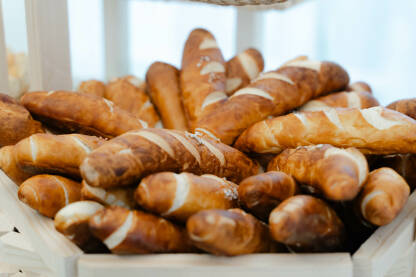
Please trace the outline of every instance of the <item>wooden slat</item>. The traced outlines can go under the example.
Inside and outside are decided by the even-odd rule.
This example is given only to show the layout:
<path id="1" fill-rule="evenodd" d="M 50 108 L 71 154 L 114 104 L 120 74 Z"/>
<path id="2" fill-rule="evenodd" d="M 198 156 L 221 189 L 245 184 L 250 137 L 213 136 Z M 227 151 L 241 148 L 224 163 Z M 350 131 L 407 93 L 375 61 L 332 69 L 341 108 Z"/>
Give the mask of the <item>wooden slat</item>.
<path id="1" fill-rule="evenodd" d="M 0 209 L 6 212 L 9 216 L 13 218 L 14 222 L 19 230 L 31 244 L 43 261 L 53 272 L 56 276 L 70 277 L 75 276 L 76 270 L 76 262 L 78 258 L 82 253 L 80 249 L 55 230 L 52 220 L 41 215 L 18 200 L 17 193 L 18 188 L 0 169 Z"/>
<path id="2" fill-rule="evenodd" d="M 8 94 L 9 92 L 8 71 L 6 53 L 7 49 L 5 41 L 5 36 L 3 18 L 2 3 L 0 0 L 0 92 Z"/>
<path id="3" fill-rule="evenodd" d="M 385 275 L 394 264 L 409 248 L 414 243 L 415 236 L 416 198 L 416 191 L 410 197 L 404 209 L 394 221 L 388 225 L 379 228 L 360 248 L 353 256 L 354 276 L 364 277 L 381 277 Z"/>
<path id="4" fill-rule="evenodd" d="M 389 270 L 384 276 L 385 277 L 409 277 L 414 276 L 413 273 L 414 268 L 415 268 L 414 264 L 415 256 L 415 249 L 416 245 L 414 242 L 403 254 Z"/>
<path id="5" fill-rule="evenodd" d="M 26 19 L 28 43 L 30 86 L 31 90 L 72 90 L 72 85 L 68 23 L 67 0 L 25 0 Z"/>
<path id="6" fill-rule="evenodd" d="M 210 255 L 175 254 L 153 255 L 127 256 L 103 255 L 82 255 L 79 261 L 78 268 L 79 272 L 78 277 L 100 277 L 121 276 L 125 277 L 142 276 L 150 276 L 154 277 L 163 276 L 177 277 L 181 276 L 216 277 L 247 277 L 257 276 L 266 277 L 270 276 L 277 277 L 302 277 L 306 276 L 313 277 L 334 277 L 335 272 L 337 277 L 352 277 L 352 266 L 349 254 L 345 253 L 338 254 L 304 254 L 300 255 L 288 254 L 261 254 L 233 257 L 217 257 Z"/>
<path id="7" fill-rule="evenodd" d="M 8 217 L 2 212 L 0 212 L 0 236 L 1 236 L 12 231 L 13 231 L 14 226 L 10 221 Z"/>

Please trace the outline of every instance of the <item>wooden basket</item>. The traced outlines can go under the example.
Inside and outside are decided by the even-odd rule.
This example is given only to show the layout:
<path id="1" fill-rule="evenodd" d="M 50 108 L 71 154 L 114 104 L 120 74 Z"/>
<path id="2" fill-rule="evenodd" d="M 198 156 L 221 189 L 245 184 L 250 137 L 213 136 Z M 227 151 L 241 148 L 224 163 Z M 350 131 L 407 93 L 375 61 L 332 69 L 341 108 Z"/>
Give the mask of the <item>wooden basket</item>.
<path id="1" fill-rule="evenodd" d="M 208 3 L 211 4 L 221 5 L 238 6 L 257 5 L 269 5 L 287 2 L 291 0 L 191 0 L 191 1 Z"/>
<path id="2" fill-rule="evenodd" d="M 416 192 L 411 195 L 407 204 L 399 216 L 389 225 L 379 228 L 360 248 L 353 256 L 348 253 L 318 254 L 259 254 L 234 257 L 218 257 L 206 254 L 166 254 L 121 256 L 108 254 L 101 254 L 97 255 L 85 254 L 75 245 L 55 230 L 51 219 L 42 216 L 18 200 L 17 195 L 18 187 L 0 170 L 0 210 L 7 213 L 22 234 L 10 235 L 0 238 L 0 259 L 16 263 L 24 270 L 40 273 L 46 276 L 78 277 L 143 276 L 191 276 L 242 277 L 247 276 L 302 277 L 306 276 L 333 277 L 380 277 L 384 276 L 407 277 L 413 276 L 415 246 L 414 241 L 416 209 Z M 22 235 L 29 242 L 14 243 L 9 240 L 23 241 Z"/>

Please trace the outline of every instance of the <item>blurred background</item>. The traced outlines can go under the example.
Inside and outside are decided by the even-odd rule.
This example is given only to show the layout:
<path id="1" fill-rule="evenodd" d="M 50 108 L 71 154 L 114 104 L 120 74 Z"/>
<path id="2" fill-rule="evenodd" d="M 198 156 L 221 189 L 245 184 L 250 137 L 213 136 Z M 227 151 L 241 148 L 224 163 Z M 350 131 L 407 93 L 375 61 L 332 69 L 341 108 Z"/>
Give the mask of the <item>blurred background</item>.
<path id="1" fill-rule="evenodd" d="M 264 55 L 267 70 L 276 68 L 287 60 L 299 55 L 307 55 L 314 59 L 335 61 L 344 66 L 350 74 L 352 80 L 363 80 L 369 82 L 381 104 L 387 104 L 399 98 L 416 97 L 416 72 L 413 67 L 416 60 L 416 1 L 412 0 L 335 0 L 309 0 L 286 10 L 261 11 L 263 30 L 259 49 Z M 185 40 L 190 31 L 196 27 L 207 28 L 215 35 L 226 59 L 232 57 L 236 51 L 235 45 L 237 12 L 234 7 L 217 7 L 186 2 L 163 1 L 123 0 L 128 2 L 128 26 L 125 31 L 128 32 L 129 72 L 143 79 L 149 65 L 158 59 L 179 66 Z M 105 80 L 104 55 L 103 0 L 69 0 L 69 16 L 72 68 L 74 86 L 80 81 L 92 78 Z M 10 49 L 17 52 L 27 52 L 26 30 L 24 16 L 24 0 L 2 0 L 5 22 L 6 42 Z"/>

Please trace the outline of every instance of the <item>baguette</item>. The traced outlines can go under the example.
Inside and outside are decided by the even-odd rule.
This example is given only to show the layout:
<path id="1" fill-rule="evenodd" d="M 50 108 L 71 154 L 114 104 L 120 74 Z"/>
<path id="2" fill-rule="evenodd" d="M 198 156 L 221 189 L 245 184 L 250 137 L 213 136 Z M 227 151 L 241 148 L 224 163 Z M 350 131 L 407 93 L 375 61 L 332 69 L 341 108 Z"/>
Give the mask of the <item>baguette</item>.
<path id="1" fill-rule="evenodd" d="M 181 91 L 179 85 L 179 70 L 168 64 L 160 62 L 154 62 L 149 68 L 146 75 L 146 79 L 148 86 L 148 91 L 153 102 L 157 108 L 161 117 L 164 127 L 168 129 L 175 129 L 184 131 L 188 131 L 187 121 L 181 99 Z"/>
<path id="2" fill-rule="evenodd" d="M 199 176 L 189 173 L 176 174 L 171 172 L 163 172 L 147 176 L 141 182 L 135 193 L 135 197 L 139 205 L 150 212 L 161 215 L 166 218 L 184 222 L 192 215 L 202 210 L 211 209 L 226 209 L 238 207 L 238 202 L 237 185 L 214 175 L 205 175 Z"/>
<path id="3" fill-rule="evenodd" d="M 62 135 L 44 134 L 35 134 L 19 142 L 14 148 L 15 154 L 15 158 L 19 166 L 29 173 L 59 173 L 76 178 L 80 177 L 79 167 L 81 163 L 88 154 L 104 142 L 104 140 L 97 137 L 77 134 Z"/>
<path id="4" fill-rule="evenodd" d="M 218 142 L 189 133 L 175 130 L 157 129 L 149 128 L 127 133 L 111 140 L 89 154 L 80 166 L 82 178 L 91 186 L 106 188 L 136 184 L 143 177 L 150 174 L 164 171 L 183 172 L 190 172 L 198 175 L 205 174 L 211 174 L 227 178 L 231 181 L 236 183 L 247 177 L 258 173 L 260 167 L 238 150 Z"/>
<path id="5" fill-rule="evenodd" d="M 273 159 L 268 166 L 268 170 L 277 171 L 282 171 L 292 176 L 298 182 L 312 187 L 320 192 L 328 199 L 336 201 L 345 201 L 354 199 L 358 194 L 368 175 L 368 165 L 364 155 L 354 148 L 342 149 L 334 147 L 330 145 L 317 145 L 315 146 L 298 147 L 297 149 L 287 149 Z"/>
<path id="6" fill-rule="evenodd" d="M 410 99 L 404 99 L 396 101 L 388 105 L 387 108 L 400 112 L 414 119 L 416 119 L 416 98 L 412 98 Z"/>
<path id="7" fill-rule="evenodd" d="M 277 241 L 286 245 L 296 252 L 327 252 L 340 250 L 345 240 L 345 232 L 344 225 L 332 208 L 323 201 L 315 197 L 304 195 L 299 195 L 288 198 L 284 201 L 276 208 L 271 212 L 269 220 L 271 236 Z"/>
<path id="8" fill-rule="evenodd" d="M 114 105 L 111 101 L 97 96 L 79 93 L 74 93 L 66 91 L 53 91 L 47 92 L 41 91 L 39 92 L 33 92 L 25 94 L 21 99 L 23 105 L 33 114 L 43 122 L 59 130 L 69 133 L 77 132 L 89 135 L 95 135 L 110 138 L 120 135 L 128 131 L 142 128 L 147 126 L 147 123 L 137 118 L 128 112 L 121 109 Z"/>
<path id="9" fill-rule="evenodd" d="M 18 185 L 19 185 L 27 179 L 34 175 L 33 173 L 29 173 L 24 171 L 18 164 L 15 157 L 15 146 L 5 146 L 0 149 L 0 169 L 14 182 Z"/>
<path id="10" fill-rule="evenodd" d="M 299 191 L 296 183 L 292 177 L 282 172 L 274 171 L 271 171 L 246 178 L 238 185 L 238 193 L 239 199 L 242 204 L 242 206 L 259 218 L 266 221 L 268 219 L 270 212 L 284 200 L 294 195 Z"/>
<path id="11" fill-rule="evenodd" d="M 345 90 L 349 91 L 364 92 L 369 92 L 370 94 L 372 93 L 372 89 L 371 89 L 370 85 L 365 82 L 361 81 L 356 82 L 352 83 L 347 87 L 347 89 Z"/>
<path id="12" fill-rule="evenodd" d="M 38 175 L 28 179 L 20 185 L 18 192 L 18 196 L 20 200 L 43 215 L 48 217 L 53 218 L 58 211 L 70 203 L 81 200 L 81 184 L 60 176 L 48 175 Z"/>
<path id="13" fill-rule="evenodd" d="M 78 92 L 86 94 L 90 94 L 94 95 L 98 97 L 104 97 L 105 93 L 106 86 L 103 82 L 96 80 L 87 80 L 89 81 L 85 81 L 81 82 L 78 88 Z"/>
<path id="14" fill-rule="evenodd" d="M 197 125 L 196 131 L 211 135 L 216 137 L 226 144 L 232 144 L 237 137 L 247 128 L 253 124 L 270 116 L 274 116 L 281 115 L 301 106 L 311 99 L 327 94 L 334 91 L 345 89 L 349 81 L 349 77 L 346 71 L 336 63 L 311 61 L 307 60 L 297 60 L 291 61 L 277 70 L 260 75 L 257 79 L 253 80 L 248 86 L 236 92 L 223 104 L 213 112 L 201 118 Z"/>
<path id="15" fill-rule="evenodd" d="M 190 238 L 195 246 L 210 253 L 217 255 L 223 255 L 232 256 L 246 254 L 274 252 L 274 244 L 270 237 L 267 225 L 240 209 L 218 210 L 215 209 L 202 211 L 190 217 L 187 222 L 187 230 Z"/>
<path id="16" fill-rule="evenodd" d="M 186 42 L 183 53 L 182 62 L 182 68 L 180 74 L 180 84 L 182 91 L 182 98 L 190 129 L 193 130 L 198 119 L 213 110 L 226 100 L 227 96 L 225 92 L 225 82 L 226 78 L 225 73 L 225 62 L 219 48 L 213 35 L 206 30 L 202 29 L 195 29 L 190 34 Z"/>
<path id="17" fill-rule="evenodd" d="M 363 109 L 372 107 L 380 105 L 376 98 L 369 92 L 361 91 L 363 92 L 355 91 L 349 92 L 343 92 L 335 93 L 312 100 L 307 103 L 298 109 L 302 112 L 307 111 L 316 111 L 325 110 L 333 108 L 354 108 Z"/>
<path id="18" fill-rule="evenodd" d="M 0 93 L 0 147 L 10 145 L 14 145 L 22 139 L 36 133 L 44 133 L 41 123 L 33 119 L 28 110 L 25 109 L 18 101 L 11 97 Z"/>
<path id="19" fill-rule="evenodd" d="M 80 247 L 84 249 L 93 243 L 97 245 L 96 240 L 92 235 L 89 229 L 89 219 L 96 213 L 104 208 L 104 206 L 96 202 L 92 201 L 80 201 L 69 204 L 63 208 L 58 211 L 55 216 L 54 223 L 56 230 L 61 233 L 70 240 Z"/>
<path id="20" fill-rule="evenodd" d="M 81 199 L 84 200 L 91 200 L 99 203 L 106 206 L 119 206 L 125 208 L 132 209 L 136 207 L 134 196 L 134 188 L 117 188 L 105 190 L 104 189 L 90 186 L 84 181 L 82 182 Z"/>
<path id="21" fill-rule="evenodd" d="M 410 193 L 410 189 L 409 186 L 403 178 L 391 168 L 384 167 L 373 171 L 369 174 L 369 177 L 359 197 L 356 201 L 357 208 L 363 218 L 372 224 L 378 226 L 386 225 L 393 221 L 402 209 L 406 203 Z"/>
<path id="22" fill-rule="evenodd" d="M 117 106 L 129 112 L 141 120 L 147 123 L 148 126 L 152 127 L 159 126 L 161 127 L 161 123 L 158 115 L 150 99 L 145 90 L 145 83 L 134 76 L 126 76 L 121 78 L 116 78 L 107 84 L 104 97 L 113 102 Z"/>
<path id="23" fill-rule="evenodd" d="M 192 252 L 192 247 L 184 229 L 160 217 L 137 210 L 132 211 L 119 207 L 113 206 L 97 212 L 89 221 L 89 226 L 92 234 L 104 243 L 113 254 L 135 254 L 158 253 L 171 253 Z"/>
<path id="24" fill-rule="evenodd" d="M 366 109 L 334 109 L 323 111 L 295 113 L 259 122 L 255 124 L 244 132 L 236 142 L 235 147 L 245 152 L 272 153 L 279 153 L 287 148 L 294 148 L 301 146 L 319 144 L 331 144 L 338 147 L 355 147 L 365 154 L 385 154 L 408 153 L 416 153 L 416 121 L 398 112 L 381 107 L 374 107 Z"/>
<path id="25" fill-rule="evenodd" d="M 264 62 L 263 58 L 261 54 L 257 49 L 249 48 L 241 53 L 234 57 L 226 63 L 226 92 L 229 97 L 236 91 L 246 86 L 262 72 L 264 68 Z"/>

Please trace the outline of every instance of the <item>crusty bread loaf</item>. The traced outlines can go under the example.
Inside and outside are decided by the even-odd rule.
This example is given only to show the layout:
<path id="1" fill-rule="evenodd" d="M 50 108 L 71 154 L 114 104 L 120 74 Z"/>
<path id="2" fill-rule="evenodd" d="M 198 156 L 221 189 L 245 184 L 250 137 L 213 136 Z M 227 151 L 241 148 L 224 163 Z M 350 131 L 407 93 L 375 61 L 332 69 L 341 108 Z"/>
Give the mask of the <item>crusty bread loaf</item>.
<path id="1" fill-rule="evenodd" d="M 34 175 L 33 173 L 25 172 L 18 164 L 15 157 L 15 146 L 10 145 L 12 146 L 5 146 L 0 149 L 0 169 L 14 182 L 18 185 L 19 185 L 24 181 L 30 177 Z"/>
<path id="2" fill-rule="evenodd" d="M 171 172 L 163 172 L 147 176 L 141 182 L 135 193 L 135 197 L 139 205 L 150 212 L 158 214 L 164 217 L 184 222 L 192 215 L 202 210 L 211 209 L 226 209 L 238 207 L 238 202 L 237 185 L 233 183 L 213 175 L 208 174 L 200 176 L 189 173 L 176 174 Z"/>
<path id="3" fill-rule="evenodd" d="M 335 212 L 330 206 L 320 199 L 311 196 L 303 195 L 298 195 L 289 198 L 284 201 L 276 208 L 271 212 L 269 220 L 271 235 L 275 240 L 288 246 L 293 250 L 299 252 L 327 252 L 340 250 L 345 238 L 345 234 L 344 225 Z"/>
<path id="4" fill-rule="evenodd" d="M 389 224 L 400 212 L 406 203 L 410 193 L 410 189 L 409 186 L 403 178 L 391 168 L 384 167 L 373 171 L 369 174 L 368 182 L 366 182 L 360 195 L 356 201 L 357 209 L 363 218 L 372 224 L 379 226 Z"/>
<path id="5" fill-rule="evenodd" d="M 414 119 L 416 119 L 416 98 L 411 98 L 409 99 L 404 99 L 396 101 L 388 105 L 387 108 L 400 112 Z"/>
<path id="6" fill-rule="evenodd" d="M 70 203 L 81 200 L 81 184 L 60 176 L 54 175 L 38 175 L 30 178 L 21 184 L 18 191 L 18 196 L 20 200 L 43 215 L 53 218 L 58 211 Z"/>
<path id="7" fill-rule="evenodd" d="M 164 128 L 171 129 L 175 129 L 184 131 L 188 131 L 188 125 L 181 99 L 181 91 L 179 85 L 179 70 L 173 66 L 162 62 L 154 62 L 149 68 L 146 75 L 147 89 L 152 100 L 159 112 Z"/>
<path id="8" fill-rule="evenodd" d="M 190 238 L 195 246 L 208 252 L 217 255 L 225 255 L 230 256 L 246 254 L 271 252 L 275 250 L 275 246 L 270 237 L 267 225 L 240 209 L 220 210 L 215 209 L 202 211 L 190 217 L 187 223 L 187 230 Z"/>
<path id="9" fill-rule="evenodd" d="M 212 174 L 227 178 L 233 182 L 238 182 L 247 177 L 258 173 L 260 167 L 238 150 L 219 142 L 198 136 L 190 133 L 173 130 L 148 128 L 126 133 L 109 141 L 89 154 L 80 167 L 82 176 L 89 185 L 105 188 L 137 184 L 139 180 L 149 174 L 163 171 L 184 172 L 190 172 L 198 175 L 205 174 Z"/>
<path id="10" fill-rule="evenodd" d="M 28 110 L 25 109 L 18 101 L 11 97 L 0 93 L 0 146 L 13 145 L 20 141 L 20 140 L 29 136 L 36 133 L 44 133 L 41 123 L 33 119 Z"/>
<path id="11" fill-rule="evenodd" d="M 131 211 L 121 207 L 113 206 L 97 212 L 89 221 L 89 226 L 93 235 L 98 238 L 115 254 L 132 254 L 163 253 L 188 252 L 192 251 L 192 247 L 188 238 L 186 232 L 183 228 L 168 221 L 160 217 L 137 210 Z"/>
<path id="12" fill-rule="evenodd" d="M 78 92 L 86 94 L 91 94 L 100 97 L 104 97 L 106 85 L 102 82 L 97 80 L 87 80 L 89 81 L 85 81 L 81 82 L 78 88 Z"/>
<path id="13" fill-rule="evenodd" d="M 89 135 L 96 135 L 109 138 L 120 135 L 128 131 L 142 128 L 147 126 L 147 123 L 128 112 L 118 107 L 112 102 L 104 98 L 86 94 L 63 91 L 51 91 L 49 92 L 41 91 L 39 92 L 33 92 L 25 94 L 21 99 L 23 105 L 33 114 L 43 122 L 67 133 L 77 132 Z"/>
<path id="14" fill-rule="evenodd" d="M 295 149 L 287 149 L 273 159 L 268 166 L 268 170 L 277 171 L 282 171 L 290 175 L 298 182 L 312 187 L 328 199 L 338 201 L 345 201 L 354 199 L 361 189 L 368 175 L 368 165 L 364 155 L 354 148 L 343 149 L 334 147 L 330 145 L 318 145 L 312 146 L 299 147 Z"/>
<path id="15" fill-rule="evenodd" d="M 102 204 L 106 206 L 118 206 L 131 209 L 135 208 L 136 204 L 134 198 L 134 188 L 120 188 L 108 189 L 106 190 L 101 188 L 89 186 L 85 180 L 82 183 L 81 198 L 84 200 L 92 200 Z"/>
<path id="16" fill-rule="evenodd" d="M 374 107 L 366 109 L 333 109 L 324 111 L 295 113 L 258 122 L 244 132 L 236 142 L 235 147 L 245 152 L 272 153 L 279 153 L 287 148 L 295 148 L 302 145 L 329 144 L 339 147 L 355 147 L 366 154 L 416 153 L 416 121 L 398 112 L 381 107 Z"/>
<path id="17" fill-rule="evenodd" d="M 367 92 L 372 93 L 372 90 L 369 84 L 365 82 L 361 81 L 359 81 L 349 84 L 346 90 L 348 91 Z"/>

